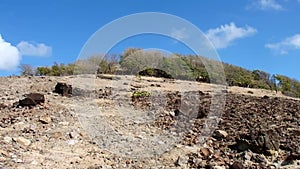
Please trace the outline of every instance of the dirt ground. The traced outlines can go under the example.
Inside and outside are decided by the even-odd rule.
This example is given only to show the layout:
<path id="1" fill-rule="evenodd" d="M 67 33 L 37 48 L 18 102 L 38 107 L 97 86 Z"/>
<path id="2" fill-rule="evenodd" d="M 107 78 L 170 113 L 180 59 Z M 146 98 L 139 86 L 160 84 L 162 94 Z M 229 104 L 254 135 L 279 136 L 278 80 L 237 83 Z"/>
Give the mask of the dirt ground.
<path id="1" fill-rule="evenodd" d="M 112 80 L 97 78 L 91 75 L 82 75 L 63 77 L 0 77 L 0 168 L 127 168 L 232 168 L 300 168 L 300 151 L 299 147 L 300 133 L 299 123 L 300 115 L 300 101 L 283 95 L 279 92 L 256 89 L 220 86 L 196 82 L 149 77 L 123 76 L 114 76 Z M 42 93 L 45 97 L 45 103 L 32 107 L 21 107 L 16 104 L 28 93 Z M 73 97 L 67 97 L 53 92 L 57 82 L 63 82 L 73 86 Z"/>

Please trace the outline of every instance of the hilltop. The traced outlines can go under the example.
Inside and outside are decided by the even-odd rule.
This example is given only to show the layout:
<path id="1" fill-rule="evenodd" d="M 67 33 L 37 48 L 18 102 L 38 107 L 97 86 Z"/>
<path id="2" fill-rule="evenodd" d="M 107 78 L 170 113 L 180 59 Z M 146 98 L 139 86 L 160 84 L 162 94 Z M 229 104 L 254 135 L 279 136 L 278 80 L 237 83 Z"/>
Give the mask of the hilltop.
<path id="1" fill-rule="evenodd" d="M 21 65 L 21 75 L 54 76 L 64 76 L 76 74 L 100 74 L 137 75 L 143 73 L 140 75 L 153 75 L 157 77 L 165 77 L 184 80 L 189 80 L 208 83 L 223 84 L 230 86 L 234 86 L 261 89 L 265 89 L 282 92 L 284 95 L 294 97 L 300 97 L 300 82 L 296 80 L 280 74 L 271 74 L 262 70 L 248 70 L 241 67 L 221 62 L 207 57 L 192 55 L 170 54 L 165 54 L 159 51 L 150 51 L 137 48 L 129 48 L 120 54 L 97 55 L 86 58 L 80 58 L 73 63 L 63 64 L 54 63 L 52 66 L 40 67 L 35 68 L 29 65 Z M 159 72 L 156 70 L 162 70 Z"/>

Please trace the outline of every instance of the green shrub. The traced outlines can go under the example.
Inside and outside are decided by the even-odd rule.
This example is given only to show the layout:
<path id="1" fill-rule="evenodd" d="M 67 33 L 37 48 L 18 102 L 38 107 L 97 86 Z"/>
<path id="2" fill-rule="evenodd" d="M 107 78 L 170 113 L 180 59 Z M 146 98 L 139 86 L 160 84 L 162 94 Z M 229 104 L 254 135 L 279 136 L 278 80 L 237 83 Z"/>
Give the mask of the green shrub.
<path id="1" fill-rule="evenodd" d="M 149 97 L 150 96 L 150 92 L 146 91 L 136 91 L 132 93 L 132 97 Z"/>

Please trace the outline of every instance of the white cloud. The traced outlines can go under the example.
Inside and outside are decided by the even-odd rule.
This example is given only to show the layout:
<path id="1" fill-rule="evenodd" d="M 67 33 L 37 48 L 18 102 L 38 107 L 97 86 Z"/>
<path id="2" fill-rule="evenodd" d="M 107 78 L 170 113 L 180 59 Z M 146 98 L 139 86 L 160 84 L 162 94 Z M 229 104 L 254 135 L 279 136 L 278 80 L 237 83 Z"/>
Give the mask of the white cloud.
<path id="1" fill-rule="evenodd" d="M 12 45 L 8 42 L 6 42 L 2 37 L 0 33 L 0 70 L 11 70 L 17 67 L 18 66 L 21 59 L 21 55 L 16 47 Z"/>
<path id="2" fill-rule="evenodd" d="M 17 47 L 22 55 L 31 56 L 50 56 L 52 53 L 52 48 L 42 43 L 35 44 L 27 42 L 28 41 L 21 41 L 17 46 Z"/>
<path id="3" fill-rule="evenodd" d="M 289 37 L 280 42 L 271 44 L 266 44 L 265 47 L 271 49 L 277 53 L 282 54 L 288 54 L 288 51 L 291 50 L 296 49 L 300 49 L 300 34 L 296 34 L 296 35 Z"/>
<path id="4" fill-rule="evenodd" d="M 283 10 L 284 8 L 275 0 L 257 0 L 255 1 L 246 8 L 250 9 L 248 8 L 253 8 L 263 10 Z"/>
<path id="5" fill-rule="evenodd" d="M 221 48 L 225 48 L 232 44 L 235 40 L 247 37 L 254 35 L 257 31 L 257 30 L 249 26 L 241 27 L 237 27 L 234 22 L 229 24 L 221 25 L 220 27 L 213 29 L 209 29 L 206 33 L 206 35 L 210 41 L 214 44 L 215 47 L 219 49 Z"/>
<path id="6" fill-rule="evenodd" d="M 23 55 L 34 56 L 50 56 L 52 53 L 52 48 L 44 44 L 33 44 L 25 41 L 21 41 L 17 46 L 15 46 L 8 42 L 4 40 L 0 33 L 0 70 L 12 70 L 18 67 L 22 58 Z"/>

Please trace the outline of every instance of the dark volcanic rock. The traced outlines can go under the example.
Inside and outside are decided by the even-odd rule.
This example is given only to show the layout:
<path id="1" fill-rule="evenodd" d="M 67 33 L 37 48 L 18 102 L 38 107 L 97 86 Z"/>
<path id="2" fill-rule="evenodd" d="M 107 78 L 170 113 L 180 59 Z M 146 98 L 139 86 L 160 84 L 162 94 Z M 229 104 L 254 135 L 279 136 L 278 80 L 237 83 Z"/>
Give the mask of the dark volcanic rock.
<path id="1" fill-rule="evenodd" d="M 54 92 L 63 95 L 61 96 L 66 96 L 68 97 L 72 95 L 72 86 L 65 83 L 59 82 L 58 82 L 56 86 L 55 85 L 55 89 Z"/>
<path id="2" fill-rule="evenodd" d="M 43 94 L 37 93 L 29 93 L 31 94 L 27 94 L 23 95 L 26 97 L 24 99 L 20 100 L 19 99 L 18 106 L 24 107 L 28 106 L 26 107 L 32 107 L 45 102 L 45 98 Z"/>
<path id="3" fill-rule="evenodd" d="M 21 100 L 19 100 L 19 102 L 18 106 L 24 107 L 28 106 L 29 107 L 35 106 L 38 104 L 31 98 L 27 97 Z"/>
<path id="4" fill-rule="evenodd" d="M 31 94 L 26 94 L 25 97 L 30 98 L 36 102 L 37 104 L 44 103 L 45 102 L 45 98 L 43 94 L 37 93 L 29 93 Z"/>

